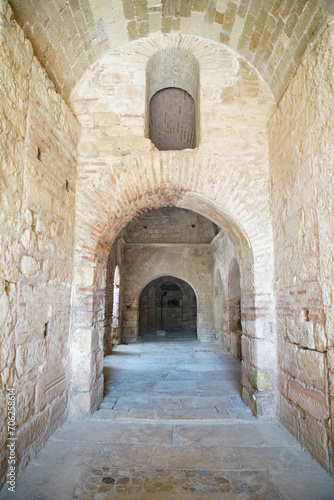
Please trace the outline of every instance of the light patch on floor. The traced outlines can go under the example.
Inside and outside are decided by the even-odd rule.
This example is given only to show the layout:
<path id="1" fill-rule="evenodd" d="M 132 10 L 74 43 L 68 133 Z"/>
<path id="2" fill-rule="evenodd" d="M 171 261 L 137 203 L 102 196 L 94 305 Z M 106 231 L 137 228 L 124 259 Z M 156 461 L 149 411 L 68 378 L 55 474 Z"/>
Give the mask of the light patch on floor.
<path id="1" fill-rule="evenodd" d="M 295 439 L 276 421 L 255 419 L 240 397 L 240 362 L 217 344 L 201 344 L 193 336 L 184 332 L 180 335 L 170 334 L 164 339 L 151 336 L 144 337 L 136 344 L 119 346 L 105 360 L 105 398 L 100 409 L 88 420 L 67 422 L 46 445 L 37 458 L 31 462 L 18 480 L 15 498 L 21 500 L 156 500 L 333 500 L 334 480 L 301 447 Z M 13 498 L 4 489 L 0 499 Z"/>

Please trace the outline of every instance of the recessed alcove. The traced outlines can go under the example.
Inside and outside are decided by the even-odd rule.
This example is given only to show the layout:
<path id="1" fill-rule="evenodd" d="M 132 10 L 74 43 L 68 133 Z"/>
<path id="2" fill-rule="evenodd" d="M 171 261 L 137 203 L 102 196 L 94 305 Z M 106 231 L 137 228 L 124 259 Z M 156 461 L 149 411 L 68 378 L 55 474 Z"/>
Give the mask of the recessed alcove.
<path id="1" fill-rule="evenodd" d="M 196 147 L 196 120 L 195 103 L 193 98 L 187 91 L 177 88 L 167 88 L 159 91 L 152 97 L 149 107 L 149 137 L 158 150 L 179 150 Z"/>
<path id="2" fill-rule="evenodd" d="M 169 48 L 156 52 L 147 63 L 146 72 L 147 100 L 146 112 L 147 120 L 147 135 L 158 150 L 181 150 L 198 146 L 199 140 L 199 113 L 198 96 L 199 66 L 197 60 L 191 53 L 174 48 Z"/>

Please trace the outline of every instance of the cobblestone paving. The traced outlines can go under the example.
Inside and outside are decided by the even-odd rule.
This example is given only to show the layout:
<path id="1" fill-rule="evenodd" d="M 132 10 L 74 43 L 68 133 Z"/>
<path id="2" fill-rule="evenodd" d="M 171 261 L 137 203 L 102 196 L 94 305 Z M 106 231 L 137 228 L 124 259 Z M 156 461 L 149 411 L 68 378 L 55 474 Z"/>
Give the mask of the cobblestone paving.
<path id="1" fill-rule="evenodd" d="M 247 499 L 254 500 L 264 499 L 269 500 L 282 499 L 267 471 L 242 471 L 177 470 L 163 469 L 121 469 L 104 467 L 100 468 L 89 467 L 83 475 L 73 495 L 73 500 L 93 500 L 98 493 L 99 500 L 112 499 L 113 494 L 120 493 L 131 495 L 138 493 L 169 493 L 172 499 L 173 494 L 192 493 L 244 493 Z"/>

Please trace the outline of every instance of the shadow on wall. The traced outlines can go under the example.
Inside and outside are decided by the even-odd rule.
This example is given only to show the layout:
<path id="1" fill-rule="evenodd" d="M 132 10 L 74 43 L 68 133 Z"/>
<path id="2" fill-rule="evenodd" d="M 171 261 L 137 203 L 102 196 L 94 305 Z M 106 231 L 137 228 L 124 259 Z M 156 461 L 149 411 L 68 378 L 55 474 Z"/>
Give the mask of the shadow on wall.
<path id="1" fill-rule="evenodd" d="M 230 263 L 228 282 L 228 313 L 229 319 L 228 332 L 229 330 L 228 337 L 229 349 L 232 354 L 241 360 L 242 359 L 241 346 L 242 327 L 241 320 L 241 297 L 240 274 L 240 269 L 237 261 L 234 257 Z"/>

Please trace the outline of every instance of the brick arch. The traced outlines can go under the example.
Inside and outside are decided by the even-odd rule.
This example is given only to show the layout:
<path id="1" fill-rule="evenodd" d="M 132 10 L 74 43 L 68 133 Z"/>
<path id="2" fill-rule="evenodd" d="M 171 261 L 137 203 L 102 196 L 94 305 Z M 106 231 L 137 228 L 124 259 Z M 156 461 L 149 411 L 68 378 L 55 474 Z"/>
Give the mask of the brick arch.
<path id="1" fill-rule="evenodd" d="M 102 367 L 103 363 L 103 336 L 105 269 L 110 248 L 120 230 L 135 217 L 144 211 L 165 206 L 175 206 L 192 210 L 210 219 L 223 229 L 233 244 L 243 275 L 243 307 L 245 314 L 245 329 L 243 342 L 244 364 L 243 376 L 244 398 L 258 414 L 272 412 L 275 405 L 275 345 L 273 303 L 271 274 L 272 252 L 270 212 L 265 190 L 259 192 L 258 187 L 263 185 L 263 180 L 255 176 L 252 183 L 247 182 L 240 168 L 238 180 L 225 163 L 214 156 L 197 151 L 182 151 L 178 152 L 152 152 L 134 157 L 124 157 L 100 168 L 90 186 L 79 177 L 77 193 L 76 244 L 76 263 L 73 293 L 72 351 L 73 363 L 72 411 L 85 413 L 97 407 L 101 399 L 103 391 Z M 271 379 L 271 385 L 262 387 L 255 381 Z M 252 384 L 249 379 L 250 368 L 253 374 Z"/>
<path id="2" fill-rule="evenodd" d="M 120 230 L 137 215 L 149 209 L 165 206 L 177 206 L 194 210 L 210 219 L 222 227 L 231 240 L 237 251 L 242 248 L 242 254 L 252 252 L 255 258 L 258 252 L 262 254 L 263 247 L 271 242 L 270 209 L 268 205 L 268 194 L 263 188 L 264 182 L 256 171 L 251 184 L 245 171 L 231 171 L 230 165 L 214 155 L 195 150 L 195 152 L 184 151 L 176 152 L 155 152 L 113 160 L 107 165 L 99 169 L 91 184 L 87 184 L 85 175 L 78 179 L 77 194 L 77 255 L 81 260 L 94 261 L 98 245 L 100 253 L 108 249 Z"/>

